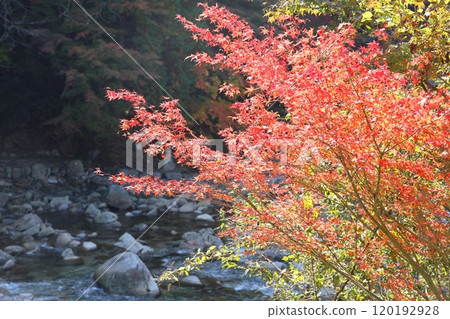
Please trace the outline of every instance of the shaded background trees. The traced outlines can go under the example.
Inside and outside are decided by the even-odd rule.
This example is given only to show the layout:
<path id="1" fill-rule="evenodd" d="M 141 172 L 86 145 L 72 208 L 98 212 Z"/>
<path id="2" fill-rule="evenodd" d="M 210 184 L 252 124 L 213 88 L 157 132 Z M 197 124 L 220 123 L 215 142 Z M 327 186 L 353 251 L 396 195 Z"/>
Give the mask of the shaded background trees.
<path id="1" fill-rule="evenodd" d="M 105 97 L 105 87 L 118 88 L 129 88 L 141 92 L 154 104 L 158 104 L 166 94 L 141 71 L 99 27 L 93 23 L 73 1 L 27 0 L 4 0 L 0 6 L 0 15 L 3 23 L 0 27 L 0 122 L 0 148 L 7 151 L 41 148 L 57 148 L 65 157 L 86 156 L 90 151 L 99 150 L 106 161 L 114 158 L 114 151 L 123 147 L 117 139 L 118 120 L 126 115 L 128 106 L 120 103 L 107 103 Z M 181 0 L 150 1 L 146 0 L 126 1 L 113 0 L 97 1 L 80 1 L 86 9 L 125 49 L 129 51 L 150 74 L 200 122 L 202 130 L 207 132 L 227 121 L 227 114 L 222 111 L 229 102 L 217 93 L 216 85 L 229 76 L 225 72 L 218 75 L 184 60 L 186 56 L 199 49 L 175 18 L 176 14 L 192 17 L 198 14 L 197 1 Z M 221 1 L 249 19 L 262 24 L 261 2 L 243 2 Z M 240 81 L 236 78 L 229 81 Z M 208 111 L 210 105 L 215 106 Z"/>
<path id="2" fill-rule="evenodd" d="M 279 1 L 267 7 L 266 14 L 272 22 L 281 14 L 305 16 L 325 16 L 331 18 L 327 25 L 332 28 L 343 22 L 352 23 L 358 30 L 362 40 L 371 38 L 371 34 L 375 28 L 385 28 L 389 35 L 388 41 L 385 45 L 387 50 L 386 57 L 390 66 L 394 70 L 404 72 L 413 61 L 425 53 L 430 54 L 429 63 L 424 68 L 420 68 L 421 76 L 421 84 L 424 89 L 429 90 L 438 87 L 450 88 L 450 0 L 411 0 L 407 1 L 393 0 L 364 0 L 360 1 L 348 0 L 337 1 L 319 0 L 295 0 L 291 1 Z"/>

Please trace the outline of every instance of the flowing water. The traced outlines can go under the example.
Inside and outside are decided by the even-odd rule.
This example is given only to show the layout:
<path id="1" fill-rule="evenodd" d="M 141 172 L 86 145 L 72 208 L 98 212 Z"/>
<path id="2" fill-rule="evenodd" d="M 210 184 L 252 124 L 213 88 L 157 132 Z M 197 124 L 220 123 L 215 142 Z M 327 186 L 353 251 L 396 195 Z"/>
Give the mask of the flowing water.
<path id="1" fill-rule="evenodd" d="M 86 291 L 94 282 L 93 275 L 96 268 L 105 261 L 123 250 L 113 245 L 124 232 L 128 232 L 136 238 L 142 233 L 133 230 L 132 226 L 144 222 L 149 225 L 154 221 L 147 218 L 139 217 L 128 218 L 120 216 L 122 227 L 118 230 L 103 228 L 88 222 L 83 216 L 58 213 L 40 213 L 41 220 L 50 222 L 55 229 L 69 231 L 74 237 L 78 234 L 82 237 L 92 232 L 98 232 L 97 237 L 92 239 L 98 247 L 95 251 L 85 252 L 74 250 L 76 255 L 82 257 L 82 264 L 70 265 L 64 263 L 60 255 L 61 251 L 54 248 L 47 243 L 42 244 L 39 252 L 32 254 L 23 254 L 16 257 L 16 265 L 13 270 L 0 273 L 0 293 L 3 287 L 13 296 L 21 294 L 24 299 L 31 298 L 35 300 L 75 300 L 84 294 L 81 300 L 265 300 L 270 293 L 270 289 L 265 288 L 263 282 L 257 278 L 244 277 L 240 271 L 232 270 L 222 270 L 219 263 L 210 263 L 195 274 L 205 283 L 205 287 L 182 287 L 176 284 L 171 285 L 170 289 L 162 287 L 160 297 L 116 295 L 108 293 L 95 285 Z M 154 248 L 155 252 L 152 258 L 143 260 L 156 278 L 171 263 L 180 264 L 189 255 L 180 251 L 177 244 L 184 232 L 199 229 L 199 224 L 180 215 L 164 215 L 157 224 L 158 228 L 149 230 L 142 238 L 145 244 Z M 14 243 L 5 238 L 0 238 L 0 243 L 3 247 Z"/>

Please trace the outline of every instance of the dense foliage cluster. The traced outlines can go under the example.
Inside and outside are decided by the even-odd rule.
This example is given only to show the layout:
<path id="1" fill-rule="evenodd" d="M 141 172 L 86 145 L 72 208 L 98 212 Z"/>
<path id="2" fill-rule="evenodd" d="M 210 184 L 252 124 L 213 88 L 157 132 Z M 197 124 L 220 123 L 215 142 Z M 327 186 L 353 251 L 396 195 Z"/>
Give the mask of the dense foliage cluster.
<path id="1" fill-rule="evenodd" d="M 277 17 L 277 27 L 261 28 L 258 37 L 248 23 L 224 8 L 202 4 L 203 10 L 198 20 L 210 22 L 210 28 L 204 28 L 182 17 L 178 18 L 194 38 L 218 49 L 216 54 L 200 52 L 189 57 L 200 65 L 206 64 L 233 71 L 245 77 L 246 89 L 226 83 L 219 89 L 231 97 L 241 96 L 232 106 L 234 126 L 221 131 L 227 152 L 223 153 L 210 148 L 206 137 L 194 135 L 173 101 L 169 100 L 157 107 L 148 105 L 142 96 L 124 90 L 107 92 L 110 100 L 125 100 L 132 103 L 135 114 L 132 120 L 122 120 L 122 128 L 129 137 L 149 145 L 147 153 L 156 155 L 171 147 L 179 163 L 195 167 L 200 172 L 195 181 L 164 181 L 152 176 L 137 178 L 120 174 L 112 179 L 139 193 L 171 196 L 193 193 L 198 198 L 209 198 L 225 204 L 223 234 L 229 240 L 227 245 L 199 253 L 184 267 L 172 274 L 183 273 L 208 260 L 221 259 L 227 267 L 240 267 L 265 278 L 283 298 L 319 298 L 323 287 L 335 288 L 335 298 L 384 300 L 425 299 L 449 299 L 449 211 L 449 139 L 448 135 L 450 120 L 448 91 L 444 88 L 428 92 L 417 87 L 421 74 L 414 70 L 397 73 L 390 70 L 379 44 L 375 41 L 360 47 L 354 47 L 355 30 L 350 24 L 342 24 L 334 31 L 305 29 L 302 20 L 284 15 Z M 277 268 L 266 252 L 273 248 L 283 254 L 287 268 Z M 382 41 L 388 36 L 382 29 L 374 34 Z M 282 106 L 284 112 L 276 112 L 271 108 L 276 103 Z"/>
<path id="2" fill-rule="evenodd" d="M 282 14 L 305 16 L 305 15 L 332 16 L 338 21 L 352 23 L 367 38 L 372 30 L 378 27 L 384 27 L 388 32 L 390 41 L 385 44 L 389 66 L 394 69 L 404 72 L 410 62 L 416 57 L 426 52 L 430 54 L 432 58 L 426 69 L 421 70 L 422 75 L 421 84 L 425 89 L 431 89 L 437 86 L 444 86 L 450 89 L 450 0 L 363 0 L 359 1 L 349 0 L 338 1 L 316 0 L 295 0 L 293 1 L 280 1 L 268 8 L 267 15 L 272 21 Z"/>

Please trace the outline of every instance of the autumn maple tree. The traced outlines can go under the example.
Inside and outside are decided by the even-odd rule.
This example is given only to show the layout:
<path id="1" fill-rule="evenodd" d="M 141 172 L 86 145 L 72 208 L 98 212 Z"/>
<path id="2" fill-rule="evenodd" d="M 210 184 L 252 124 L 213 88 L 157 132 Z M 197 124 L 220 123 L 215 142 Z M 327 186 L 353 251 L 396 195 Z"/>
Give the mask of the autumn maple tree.
<path id="1" fill-rule="evenodd" d="M 244 89 L 226 83 L 219 89 L 237 100 L 231 106 L 236 125 L 220 132 L 226 147 L 226 153 L 210 148 L 205 137 L 195 136 L 177 107 L 177 101 L 168 100 L 159 106 L 148 105 L 142 96 L 125 90 L 107 92 L 109 100 L 128 100 L 134 105 L 135 116 L 129 120 L 122 120 L 121 127 L 128 137 L 145 143 L 149 154 L 161 154 L 169 146 L 180 164 L 193 166 L 199 171 L 195 180 L 165 181 L 154 176 L 132 177 L 120 174 L 111 178 L 136 192 L 154 196 L 193 194 L 197 199 L 208 198 L 223 203 L 224 222 L 221 235 L 227 239 L 225 246 L 200 253 L 191 263 L 217 258 L 227 266 L 247 267 L 284 293 L 285 298 L 320 298 L 320 287 L 334 287 L 336 299 L 406 300 L 449 300 L 449 187 L 449 98 L 446 89 L 426 93 L 413 84 L 419 79 L 416 71 L 400 74 L 390 71 L 377 41 L 358 48 L 354 46 L 355 29 L 344 23 L 335 31 L 304 29 L 302 20 L 280 14 L 276 27 L 261 28 L 258 36 L 246 22 L 222 7 L 200 4 L 204 8 L 198 20 L 210 22 L 211 28 L 203 28 L 183 18 L 177 17 L 195 38 L 218 50 L 216 54 L 197 53 L 189 57 L 199 64 L 207 64 L 243 75 L 247 81 Z M 273 247 L 282 253 L 286 268 L 282 269 L 272 263 L 266 252 Z M 418 67 L 425 67 L 429 60 L 426 56 L 416 60 Z M 381 41 L 385 37 L 383 30 L 376 30 Z"/>

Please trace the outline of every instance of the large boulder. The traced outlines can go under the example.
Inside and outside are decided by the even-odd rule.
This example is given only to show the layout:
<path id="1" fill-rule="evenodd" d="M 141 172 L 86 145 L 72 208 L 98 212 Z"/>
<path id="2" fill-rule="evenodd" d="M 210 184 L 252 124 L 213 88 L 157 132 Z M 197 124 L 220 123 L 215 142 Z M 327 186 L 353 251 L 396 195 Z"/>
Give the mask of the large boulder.
<path id="1" fill-rule="evenodd" d="M 111 258 L 95 270 L 94 277 L 100 286 L 110 293 L 140 295 L 148 295 L 155 296 L 159 294 L 159 289 L 150 271 L 135 253 L 127 252 L 126 253 L 117 255 Z"/>
<path id="2" fill-rule="evenodd" d="M 24 237 L 30 237 L 35 236 L 39 238 L 48 237 L 55 233 L 54 229 L 49 225 L 44 224 L 40 217 L 35 214 L 26 214 L 20 219 L 14 223 L 13 228 L 15 232 L 12 237 L 14 239 L 18 239 Z"/>
<path id="3" fill-rule="evenodd" d="M 108 193 L 106 199 L 108 205 L 115 208 L 120 209 L 125 209 L 129 208 L 132 204 L 131 198 L 126 189 L 119 185 L 111 185 L 108 190 Z"/>

